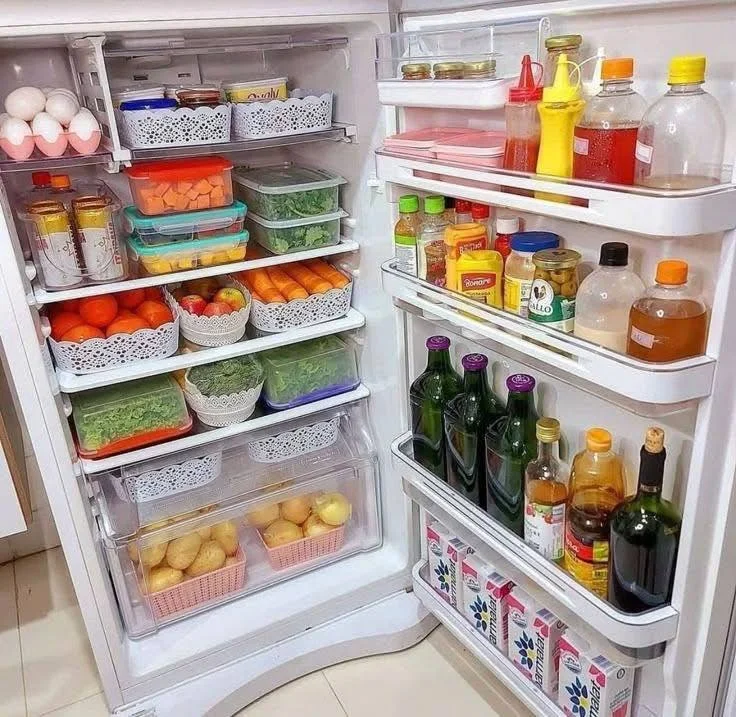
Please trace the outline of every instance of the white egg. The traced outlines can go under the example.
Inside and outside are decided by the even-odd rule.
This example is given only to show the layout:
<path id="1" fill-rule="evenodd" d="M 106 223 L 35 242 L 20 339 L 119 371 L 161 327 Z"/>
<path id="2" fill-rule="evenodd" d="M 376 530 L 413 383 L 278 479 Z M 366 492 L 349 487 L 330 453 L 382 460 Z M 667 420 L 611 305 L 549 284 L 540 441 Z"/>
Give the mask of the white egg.
<path id="1" fill-rule="evenodd" d="M 39 112 L 33 120 L 31 125 L 31 129 L 34 135 L 40 136 L 47 141 L 51 143 L 55 142 L 63 131 L 61 124 L 49 114 L 45 112 Z"/>
<path id="2" fill-rule="evenodd" d="M 10 117 L 11 116 L 4 112 L 0 114 L 0 129 L 6 120 L 10 118 Z"/>
<path id="3" fill-rule="evenodd" d="M 100 130 L 100 125 L 92 113 L 84 107 L 75 116 L 71 121 L 68 128 L 69 132 L 78 135 L 81 139 L 86 140 L 90 138 L 93 132 Z"/>
<path id="4" fill-rule="evenodd" d="M 80 109 L 79 104 L 76 98 L 72 98 L 65 94 L 57 93 L 52 93 L 46 100 L 45 111 L 64 126 L 68 126 L 71 121 Z"/>
<path id="5" fill-rule="evenodd" d="M 13 117 L 9 117 L 0 126 L 0 137 L 6 139 L 13 145 L 20 145 L 26 137 L 32 135 L 32 130 L 26 122 L 20 119 Z"/>
<path id="6" fill-rule="evenodd" d="M 35 87 L 23 87 L 15 89 L 5 97 L 5 110 L 13 117 L 30 122 L 38 113 L 43 111 L 46 102 L 46 98 L 42 91 Z"/>
<path id="7" fill-rule="evenodd" d="M 53 95 L 59 94 L 68 96 L 72 99 L 77 100 L 77 95 L 72 91 L 68 89 L 64 88 L 58 88 L 52 89 L 46 93 L 47 98 Z"/>

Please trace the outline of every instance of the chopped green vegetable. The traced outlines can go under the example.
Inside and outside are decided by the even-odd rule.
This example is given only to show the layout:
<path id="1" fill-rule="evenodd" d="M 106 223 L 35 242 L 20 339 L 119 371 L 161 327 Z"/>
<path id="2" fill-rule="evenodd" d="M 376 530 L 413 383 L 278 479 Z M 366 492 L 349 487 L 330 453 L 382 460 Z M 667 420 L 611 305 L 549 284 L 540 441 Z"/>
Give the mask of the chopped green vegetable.
<path id="1" fill-rule="evenodd" d="M 339 218 L 319 223 L 280 228 L 271 228 L 257 224 L 252 224 L 253 235 L 257 242 L 273 252 L 279 254 L 337 244 L 339 240 Z"/>
<path id="2" fill-rule="evenodd" d="M 263 381 L 263 368 L 258 359 L 250 355 L 246 355 L 204 365 L 196 366 L 188 370 L 187 378 L 204 396 L 224 396 L 255 388 Z"/>
<path id="3" fill-rule="evenodd" d="M 280 194 L 264 194 L 253 190 L 248 193 L 248 204 L 253 212 L 269 220 L 286 220 L 334 213 L 338 208 L 338 192 L 336 187 L 326 188 Z"/>

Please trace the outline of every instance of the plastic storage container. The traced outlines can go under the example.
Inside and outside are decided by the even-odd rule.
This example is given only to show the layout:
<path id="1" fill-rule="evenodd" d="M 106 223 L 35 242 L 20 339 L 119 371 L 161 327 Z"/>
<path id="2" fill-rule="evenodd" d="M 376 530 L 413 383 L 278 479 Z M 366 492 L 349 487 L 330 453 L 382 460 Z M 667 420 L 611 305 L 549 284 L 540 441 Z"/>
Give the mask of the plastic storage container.
<path id="1" fill-rule="evenodd" d="M 490 131 L 486 132 L 473 132 L 446 140 L 435 142 L 434 151 L 438 160 L 446 161 L 485 167 L 501 167 L 503 163 L 505 136 L 504 132 Z"/>
<path id="2" fill-rule="evenodd" d="M 263 399 L 270 408 L 281 410 L 298 406 L 352 390 L 360 383 L 354 350 L 337 336 L 326 336 L 302 343 L 282 347 L 260 354 L 265 372 Z"/>
<path id="3" fill-rule="evenodd" d="M 222 88 L 228 101 L 232 103 L 243 103 L 283 99 L 287 99 L 287 77 L 278 77 L 276 78 L 260 79 L 248 81 L 236 82 L 231 82 L 223 84 Z"/>
<path id="4" fill-rule="evenodd" d="M 270 221 L 279 221 L 299 219 L 332 213 L 338 210 L 339 186 L 347 181 L 344 178 L 323 170 L 283 163 L 249 170 L 243 169 L 235 170 L 233 179 L 236 185 L 236 193 L 240 195 L 254 214 Z"/>
<path id="5" fill-rule="evenodd" d="M 124 211 L 125 228 L 129 234 L 139 239 L 144 246 L 156 246 L 183 242 L 242 232 L 247 208 L 242 202 L 235 200 L 230 206 L 214 209 L 153 217 L 146 216 L 134 207 L 126 207 Z"/>
<path id="6" fill-rule="evenodd" d="M 192 421 L 187 410 L 182 391 L 175 379 L 167 374 L 74 394 L 71 399 L 73 409 L 72 416 L 77 436 L 78 455 L 87 458 L 99 458 L 138 448 L 187 433 L 191 429 Z"/>
<path id="7" fill-rule="evenodd" d="M 434 145 L 469 133 L 467 128 L 453 128 L 431 127 L 397 134 L 384 139 L 384 148 L 395 154 L 428 158 L 434 158 Z"/>
<path id="8" fill-rule="evenodd" d="M 283 254 L 339 244 L 340 238 L 340 218 L 347 216 L 346 212 L 339 210 L 330 214 L 322 215 L 309 218 L 295 219 L 280 221 L 271 221 L 250 212 L 246 219 L 250 231 L 254 240 L 263 247 L 276 254 Z"/>
<path id="9" fill-rule="evenodd" d="M 233 200 L 231 173 L 233 166 L 231 161 L 218 156 L 174 160 L 163 160 L 137 163 L 125 171 L 129 181 L 134 203 L 142 214 L 151 216 L 186 211 L 208 209 L 230 205 Z"/>

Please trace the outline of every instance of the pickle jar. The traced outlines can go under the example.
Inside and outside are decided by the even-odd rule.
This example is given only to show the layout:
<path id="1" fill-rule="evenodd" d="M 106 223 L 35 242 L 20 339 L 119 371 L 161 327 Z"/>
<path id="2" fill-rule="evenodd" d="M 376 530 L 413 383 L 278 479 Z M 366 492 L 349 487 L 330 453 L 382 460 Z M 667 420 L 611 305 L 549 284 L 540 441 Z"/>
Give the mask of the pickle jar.
<path id="1" fill-rule="evenodd" d="M 496 61 L 492 59 L 480 61 L 469 62 L 464 63 L 463 74 L 463 79 L 474 80 L 495 79 Z"/>
<path id="2" fill-rule="evenodd" d="M 529 301 L 529 319 L 566 333 L 572 333 L 574 325 L 576 296 L 579 284 L 577 267 L 581 259 L 580 253 L 571 249 L 558 248 L 541 250 L 535 253 L 532 258 L 535 270 Z"/>
<path id="3" fill-rule="evenodd" d="M 426 80 L 431 79 L 431 65 L 428 63 L 409 63 L 401 66 L 402 79 L 407 80 Z"/>
<path id="4" fill-rule="evenodd" d="M 463 62 L 443 62 L 434 64 L 433 69 L 434 79 L 439 80 L 460 80 L 464 79 L 464 68 L 465 66 Z"/>

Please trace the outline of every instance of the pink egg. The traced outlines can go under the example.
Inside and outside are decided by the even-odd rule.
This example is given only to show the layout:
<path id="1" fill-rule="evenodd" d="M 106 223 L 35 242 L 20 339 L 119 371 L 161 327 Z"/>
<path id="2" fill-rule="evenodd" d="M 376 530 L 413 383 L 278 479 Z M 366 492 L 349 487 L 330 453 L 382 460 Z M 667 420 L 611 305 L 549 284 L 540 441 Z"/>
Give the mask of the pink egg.
<path id="1" fill-rule="evenodd" d="M 66 133 L 60 133 L 55 141 L 51 142 L 47 140 L 41 135 L 37 135 L 34 137 L 36 145 L 41 152 L 47 156 L 52 157 L 59 157 L 65 152 L 68 145 L 68 141 Z"/>
<path id="2" fill-rule="evenodd" d="M 87 139 L 83 139 L 75 133 L 71 132 L 67 133 L 69 143 L 79 154 L 84 155 L 93 154 L 97 149 L 101 140 L 101 132 L 98 130 L 92 132 L 91 136 Z"/>

